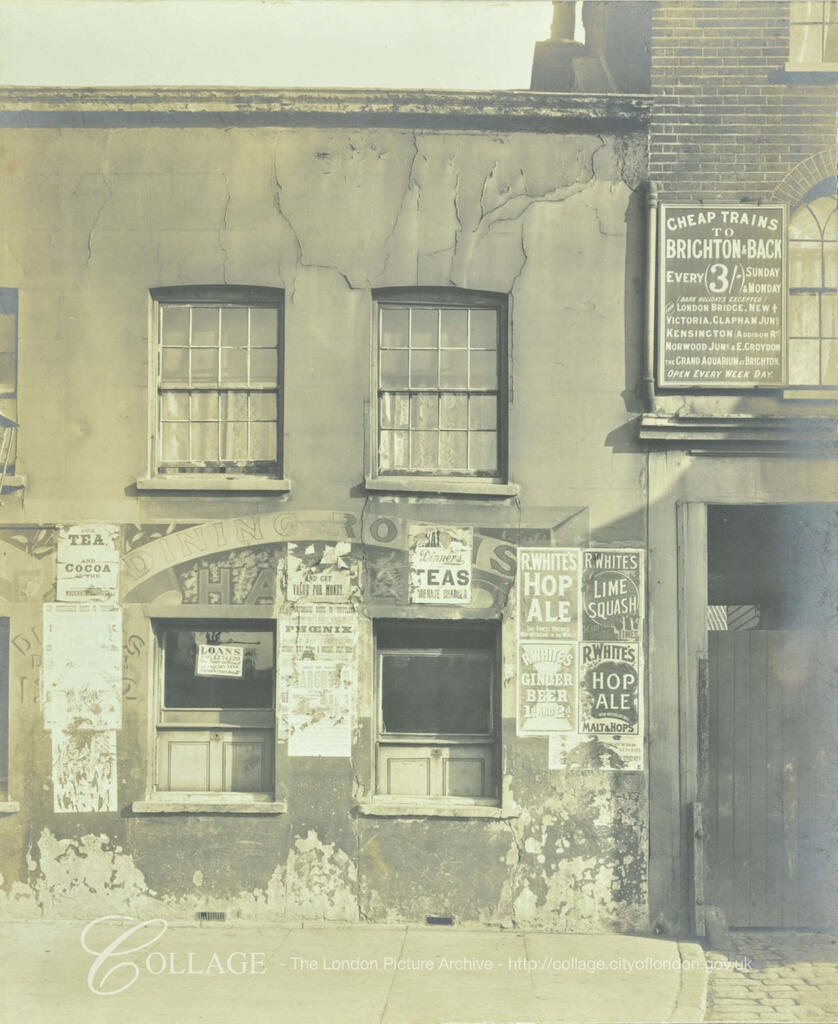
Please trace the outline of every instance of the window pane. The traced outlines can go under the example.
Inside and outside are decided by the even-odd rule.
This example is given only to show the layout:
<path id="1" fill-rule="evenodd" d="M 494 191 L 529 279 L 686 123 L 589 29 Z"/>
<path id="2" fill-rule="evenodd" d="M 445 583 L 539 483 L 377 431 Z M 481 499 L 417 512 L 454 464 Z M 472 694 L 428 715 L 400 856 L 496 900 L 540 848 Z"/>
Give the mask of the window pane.
<path id="1" fill-rule="evenodd" d="M 439 436 L 440 468 L 450 470 L 468 470 L 467 447 L 467 431 L 448 431 L 442 430 Z"/>
<path id="2" fill-rule="evenodd" d="M 497 384 L 497 354 L 493 351 L 470 351 L 470 368 L 469 383 L 471 387 L 478 387 L 495 388 Z"/>
<path id="3" fill-rule="evenodd" d="M 0 392 L 7 393 L 14 393 L 16 389 L 16 356 L 12 353 L 0 353 Z"/>
<path id="4" fill-rule="evenodd" d="M 821 62 L 821 34 L 822 30 L 820 25 L 807 24 L 803 25 L 790 25 L 789 61 L 793 64 L 816 64 Z"/>
<path id="5" fill-rule="evenodd" d="M 381 331 L 380 348 L 408 348 L 409 311 L 406 309 L 399 309 L 383 308 L 381 312 Z"/>
<path id="6" fill-rule="evenodd" d="M 218 417 L 218 394 L 215 392 L 199 392 L 192 394 L 190 398 L 191 414 L 190 418 L 194 421 L 199 420 L 210 420 L 215 421 Z"/>
<path id="7" fill-rule="evenodd" d="M 469 469 L 478 472 L 495 472 L 497 468 L 497 453 L 496 434 L 492 432 L 469 432 Z"/>
<path id="8" fill-rule="evenodd" d="M 193 461 L 208 461 L 217 462 L 219 458 L 218 447 L 218 426 L 216 422 L 210 423 L 193 423 L 191 429 L 191 436 L 192 446 L 191 457 Z"/>
<path id="9" fill-rule="evenodd" d="M 218 349 L 195 349 L 191 350 L 191 362 L 192 366 L 191 383 L 216 383 L 218 378 Z"/>
<path id="10" fill-rule="evenodd" d="M 825 287 L 833 289 L 838 288 L 838 246 L 833 242 L 827 245 L 825 249 L 824 272 L 824 283 Z"/>
<path id="11" fill-rule="evenodd" d="M 188 383 L 188 349 L 163 349 L 161 363 L 161 380 L 165 383 Z"/>
<path id="12" fill-rule="evenodd" d="M 434 394 L 427 395 L 423 394 L 412 395 L 410 400 L 411 414 L 411 427 L 422 429 L 436 429 L 438 425 L 438 396 Z"/>
<path id="13" fill-rule="evenodd" d="M 796 337 L 819 337 L 819 318 L 818 297 L 817 293 L 811 294 L 789 294 L 789 336 Z"/>
<path id="14" fill-rule="evenodd" d="M 259 347 L 276 348 L 278 340 L 278 311 L 274 309 L 258 308 L 251 308 L 250 313 L 250 339 L 251 347 Z"/>
<path id="15" fill-rule="evenodd" d="M 491 703 L 492 659 L 489 652 L 471 652 L 441 651 L 430 653 L 383 653 L 382 658 L 382 708 L 383 730 L 388 733 L 475 734 L 488 735 L 491 728 Z"/>
<path id="16" fill-rule="evenodd" d="M 248 457 L 248 426 L 247 422 L 231 421 L 223 421 L 220 426 L 222 451 L 221 457 L 223 461 L 245 461 Z M 265 425 L 259 423 L 260 427 Z"/>
<path id="17" fill-rule="evenodd" d="M 468 347 L 468 310 L 462 309 L 443 309 L 441 313 L 441 332 L 440 345 L 444 348 Z"/>
<path id="18" fill-rule="evenodd" d="M 495 396 L 473 395 L 469 397 L 469 427 L 474 430 L 495 430 L 497 426 L 497 400 Z"/>
<path id="19" fill-rule="evenodd" d="M 438 380 L 438 361 L 439 355 L 437 350 L 427 351 L 421 351 L 413 350 L 410 355 L 410 386 L 415 387 L 436 387 Z"/>
<path id="20" fill-rule="evenodd" d="M 189 326 L 190 308 L 186 306 L 163 306 L 162 311 L 162 336 L 161 341 L 164 346 L 187 346 L 189 342 Z"/>
<path id="21" fill-rule="evenodd" d="M 184 423 L 164 423 L 161 428 L 161 454 L 163 462 L 185 462 L 189 459 L 187 439 L 188 424 Z"/>
<path id="22" fill-rule="evenodd" d="M 219 309 L 215 307 L 203 307 L 195 306 L 192 311 L 192 346 L 218 346 Z"/>
<path id="23" fill-rule="evenodd" d="M 409 417 L 410 399 L 408 395 L 395 393 L 386 393 L 381 395 L 380 402 L 380 426 L 387 429 L 398 428 L 407 428 L 409 424 Z"/>
<path id="24" fill-rule="evenodd" d="M 838 341 L 831 339 L 826 339 L 822 344 L 821 360 L 823 369 L 822 384 L 835 386 L 834 385 L 838 384 Z"/>
<path id="25" fill-rule="evenodd" d="M 14 353 L 16 350 L 16 344 L 17 324 L 15 315 L 0 313 L 0 352 L 9 353 Z"/>
<path id="26" fill-rule="evenodd" d="M 271 384 L 277 384 L 277 350 L 263 349 L 251 351 L 250 358 L 250 382 L 254 384 L 260 383 Z"/>
<path id="27" fill-rule="evenodd" d="M 471 320 L 470 347 L 482 349 L 497 349 L 497 331 L 498 315 L 496 310 L 490 310 L 475 309 L 470 312 Z"/>
<path id="28" fill-rule="evenodd" d="M 423 431 L 415 430 L 410 433 L 412 454 L 411 467 L 417 469 L 433 469 L 438 468 L 438 435 L 436 431 Z"/>
<path id="29" fill-rule="evenodd" d="M 821 294 L 821 337 L 826 338 L 835 338 L 838 331 L 836 324 L 836 301 L 838 298 L 838 293 L 834 292 L 825 292 Z"/>
<path id="30" fill-rule="evenodd" d="M 817 339 L 801 339 L 789 338 L 788 345 L 789 367 L 789 384 L 819 385 L 819 343 Z"/>
<path id="31" fill-rule="evenodd" d="M 386 351 L 381 353 L 380 360 L 381 386 L 386 387 L 405 387 L 408 382 L 408 352 Z"/>
<path id="32" fill-rule="evenodd" d="M 274 678 L 274 631 L 214 621 L 207 629 L 183 626 L 167 628 L 163 636 L 164 658 L 164 706 L 168 708 L 271 708 L 273 704 Z M 242 647 L 242 676 L 219 677 L 196 675 L 199 645 Z"/>
<path id="33" fill-rule="evenodd" d="M 272 422 L 253 422 L 251 426 L 251 449 L 250 458 L 257 461 L 275 461 L 277 452 L 276 424 Z"/>
<path id="34" fill-rule="evenodd" d="M 789 275 L 790 287 L 822 287 L 822 280 L 823 249 L 820 242 L 798 242 L 789 243 Z"/>
<path id="35" fill-rule="evenodd" d="M 220 401 L 221 419 L 238 420 L 248 420 L 248 396 L 246 392 L 238 391 L 230 391 L 220 393 Z M 261 395 L 255 394 L 250 397 L 252 403 L 256 398 L 274 400 L 274 395 Z"/>
<path id="36" fill-rule="evenodd" d="M 445 428 L 454 428 L 465 429 L 467 425 L 468 396 L 462 395 L 442 394 L 440 398 L 440 427 Z"/>
<path id="37" fill-rule="evenodd" d="M 410 343 L 411 348 L 438 348 L 438 325 L 439 313 L 438 309 L 414 308 L 412 312 Z"/>
<path id="38" fill-rule="evenodd" d="M 838 8 L 833 1 L 831 7 L 829 8 L 831 16 L 824 29 L 823 58 L 824 62 L 829 63 L 838 63 Z"/>
<path id="39" fill-rule="evenodd" d="M 809 205 L 804 205 L 797 209 L 792 216 L 789 225 L 789 240 L 794 241 L 799 239 L 814 240 L 821 240 L 821 228 Z"/>
<path id="40" fill-rule="evenodd" d="M 221 308 L 221 342 L 222 346 L 246 348 L 248 336 L 248 308 Z"/>
<path id="41" fill-rule="evenodd" d="M 165 393 L 161 395 L 161 411 L 163 420 L 175 420 L 182 421 L 188 419 L 188 415 L 189 395 L 184 393 Z"/>
<path id="42" fill-rule="evenodd" d="M 382 471 L 389 471 L 408 468 L 409 435 L 407 431 L 382 430 L 379 445 L 379 464 Z"/>
<path id="43" fill-rule="evenodd" d="M 250 418 L 255 421 L 265 420 L 275 422 L 277 417 L 276 404 L 276 394 L 261 392 L 250 394 Z M 229 414 L 230 418 L 239 418 L 238 407 L 238 399 L 244 405 L 247 396 L 242 393 L 230 392 Z"/>
<path id="44" fill-rule="evenodd" d="M 466 388 L 468 383 L 468 350 L 443 350 L 440 354 L 440 387 Z"/>
<path id="45" fill-rule="evenodd" d="M 221 381 L 225 384 L 240 383 L 247 384 L 247 351 L 243 349 L 221 349 Z M 273 355 L 272 350 L 257 350 L 260 356 Z M 251 354 L 255 357 L 258 353 Z"/>

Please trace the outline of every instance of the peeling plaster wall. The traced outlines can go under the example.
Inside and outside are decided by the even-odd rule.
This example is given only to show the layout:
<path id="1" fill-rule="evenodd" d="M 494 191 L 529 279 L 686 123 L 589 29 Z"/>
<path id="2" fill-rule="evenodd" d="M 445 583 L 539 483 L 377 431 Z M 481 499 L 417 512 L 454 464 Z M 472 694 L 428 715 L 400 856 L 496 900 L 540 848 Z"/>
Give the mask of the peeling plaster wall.
<path id="1" fill-rule="evenodd" d="M 0 136 L 0 286 L 20 288 L 20 459 L 27 489 L 5 498 L 0 524 L 196 522 L 282 510 L 340 509 L 359 518 L 389 513 L 420 521 L 461 523 L 548 543 L 645 545 L 646 459 L 632 438 L 642 337 L 644 251 L 639 186 L 645 172 L 645 141 L 638 135 L 408 131 L 382 128 L 88 129 L 5 130 Z M 504 619 L 503 784 L 524 813 L 511 821 L 362 818 L 350 809 L 369 790 L 371 627 L 368 617 L 359 654 L 359 715 L 353 760 L 279 757 L 289 812 L 273 817 L 130 815 L 130 802 L 145 798 L 151 739 L 149 624 L 140 605 L 125 606 L 126 661 L 116 814 L 54 815 L 49 784 L 50 749 L 38 706 L 40 601 L 51 600 L 52 554 L 24 559 L 4 544 L 12 587 L 4 612 L 12 619 L 12 780 L 22 812 L 0 821 L 3 914 L 87 918 L 112 911 L 189 918 L 199 909 L 222 909 L 242 918 L 400 921 L 450 913 L 459 921 L 586 931 L 646 928 L 647 805 L 644 773 L 548 771 L 546 739 L 515 737 L 514 613 L 499 606 Z M 367 497 L 364 492 L 365 408 L 370 400 L 371 288 L 412 285 L 468 287 L 509 293 L 511 300 L 509 464 L 521 498 L 498 501 Z M 294 483 L 288 497 L 139 495 L 133 483 L 147 474 L 150 287 L 226 283 L 285 288 L 285 473 Z M 388 551 L 367 547 L 364 558 L 384 565 Z"/>

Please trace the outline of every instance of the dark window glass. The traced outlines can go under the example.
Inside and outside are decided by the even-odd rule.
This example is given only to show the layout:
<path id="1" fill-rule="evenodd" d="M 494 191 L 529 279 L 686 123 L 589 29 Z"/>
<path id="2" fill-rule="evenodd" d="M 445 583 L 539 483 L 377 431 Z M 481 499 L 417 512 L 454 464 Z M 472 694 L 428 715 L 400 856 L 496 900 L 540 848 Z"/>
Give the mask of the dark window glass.
<path id="1" fill-rule="evenodd" d="M 162 634 L 164 657 L 164 708 L 271 708 L 273 704 L 275 670 L 273 630 L 259 624 L 214 622 L 208 625 L 191 623 L 166 626 Z M 241 648 L 241 675 L 198 675 L 200 646 L 228 648 Z M 232 653 L 233 672 L 237 672 L 237 655 Z M 211 663 L 211 656 L 205 659 Z"/>
<path id="2" fill-rule="evenodd" d="M 384 733 L 462 734 L 489 735 L 493 730 L 492 707 L 494 669 L 496 657 L 495 632 L 492 628 L 440 624 L 431 626 L 394 625 L 381 627 L 378 634 L 381 669 L 382 724 Z"/>

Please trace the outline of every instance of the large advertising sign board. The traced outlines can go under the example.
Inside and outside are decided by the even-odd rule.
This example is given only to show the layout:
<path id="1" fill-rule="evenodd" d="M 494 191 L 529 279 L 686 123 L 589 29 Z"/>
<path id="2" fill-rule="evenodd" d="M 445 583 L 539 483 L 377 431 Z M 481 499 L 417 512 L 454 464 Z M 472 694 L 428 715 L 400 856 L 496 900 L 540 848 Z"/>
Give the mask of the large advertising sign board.
<path id="1" fill-rule="evenodd" d="M 659 304 L 658 386 L 669 388 L 751 388 L 783 386 L 786 378 L 784 337 L 786 280 L 785 206 L 746 204 L 710 205 L 681 203 L 661 205 Z"/>

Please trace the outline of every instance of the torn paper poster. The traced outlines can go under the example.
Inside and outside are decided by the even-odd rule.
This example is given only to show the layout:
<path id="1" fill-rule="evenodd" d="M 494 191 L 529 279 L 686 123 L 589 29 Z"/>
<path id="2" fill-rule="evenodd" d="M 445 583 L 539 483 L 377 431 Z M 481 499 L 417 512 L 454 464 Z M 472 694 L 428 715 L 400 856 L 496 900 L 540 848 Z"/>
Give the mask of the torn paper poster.
<path id="1" fill-rule="evenodd" d="M 115 731 L 95 732 L 85 730 L 65 731 L 55 730 L 52 735 L 52 770 L 54 801 L 54 811 L 60 813 L 114 812 L 117 808 L 117 768 Z"/>
<path id="2" fill-rule="evenodd" d="M 356 681 L 353 671 L 334 666 L 329 669 L 319 666 L 302 672 L 300 682 L 311 684 L 292 687 L 288 695 L 289 734 L 288 756 L 316 756 L 351 757 L 352 697 Z"/>
<path id="3" fill-rule="evenodd" d="M 119 729 L 122 723 L 122 614 L 120 608 L 93 603 L 75 605 L 71 604 L 48 603 L 43 606 L 43 668 L 42 699 L 45 727 L 49 729 L 84 728 L 99 730 Z"/>
<path id="4" fill-rule="evenodd" d="M 358 565 L 350 559 L 351 544 L 347 542 L 312 541 L 308 542 L 288 542 L 286 561 L 287 599 L 292 602 L 302 601 L 319 602 L 342 602 L 349 600 L 354 585 L 358 585 L 357 575 Z"/>
<path id="5" fill-rule="evenodd" d="M 630 771 L 643 771 L 643 736 L 584 736 L 568 733 L 553 733 L 549 735 L 548 765 L 549 769 L 568 769 Z"/>
<path id="6" fill-rule="evenodd" d="M 351 605 L 314 604 L 299 603 L 279 619 L 279 668 L 277 714 L 277 738 L 289 737 L 289 756 L 350 756 L 352 717 L 351 713 L 357 682 L 358 614 Z"/>
<path id="7" fill-rule="evenodd" d="M 57 549 L 57 600 L 61 602 L 117 602 L 119 592 L 119 527 L 99 525 L 74 525 L 61 527 L 58 532 Z"/>

